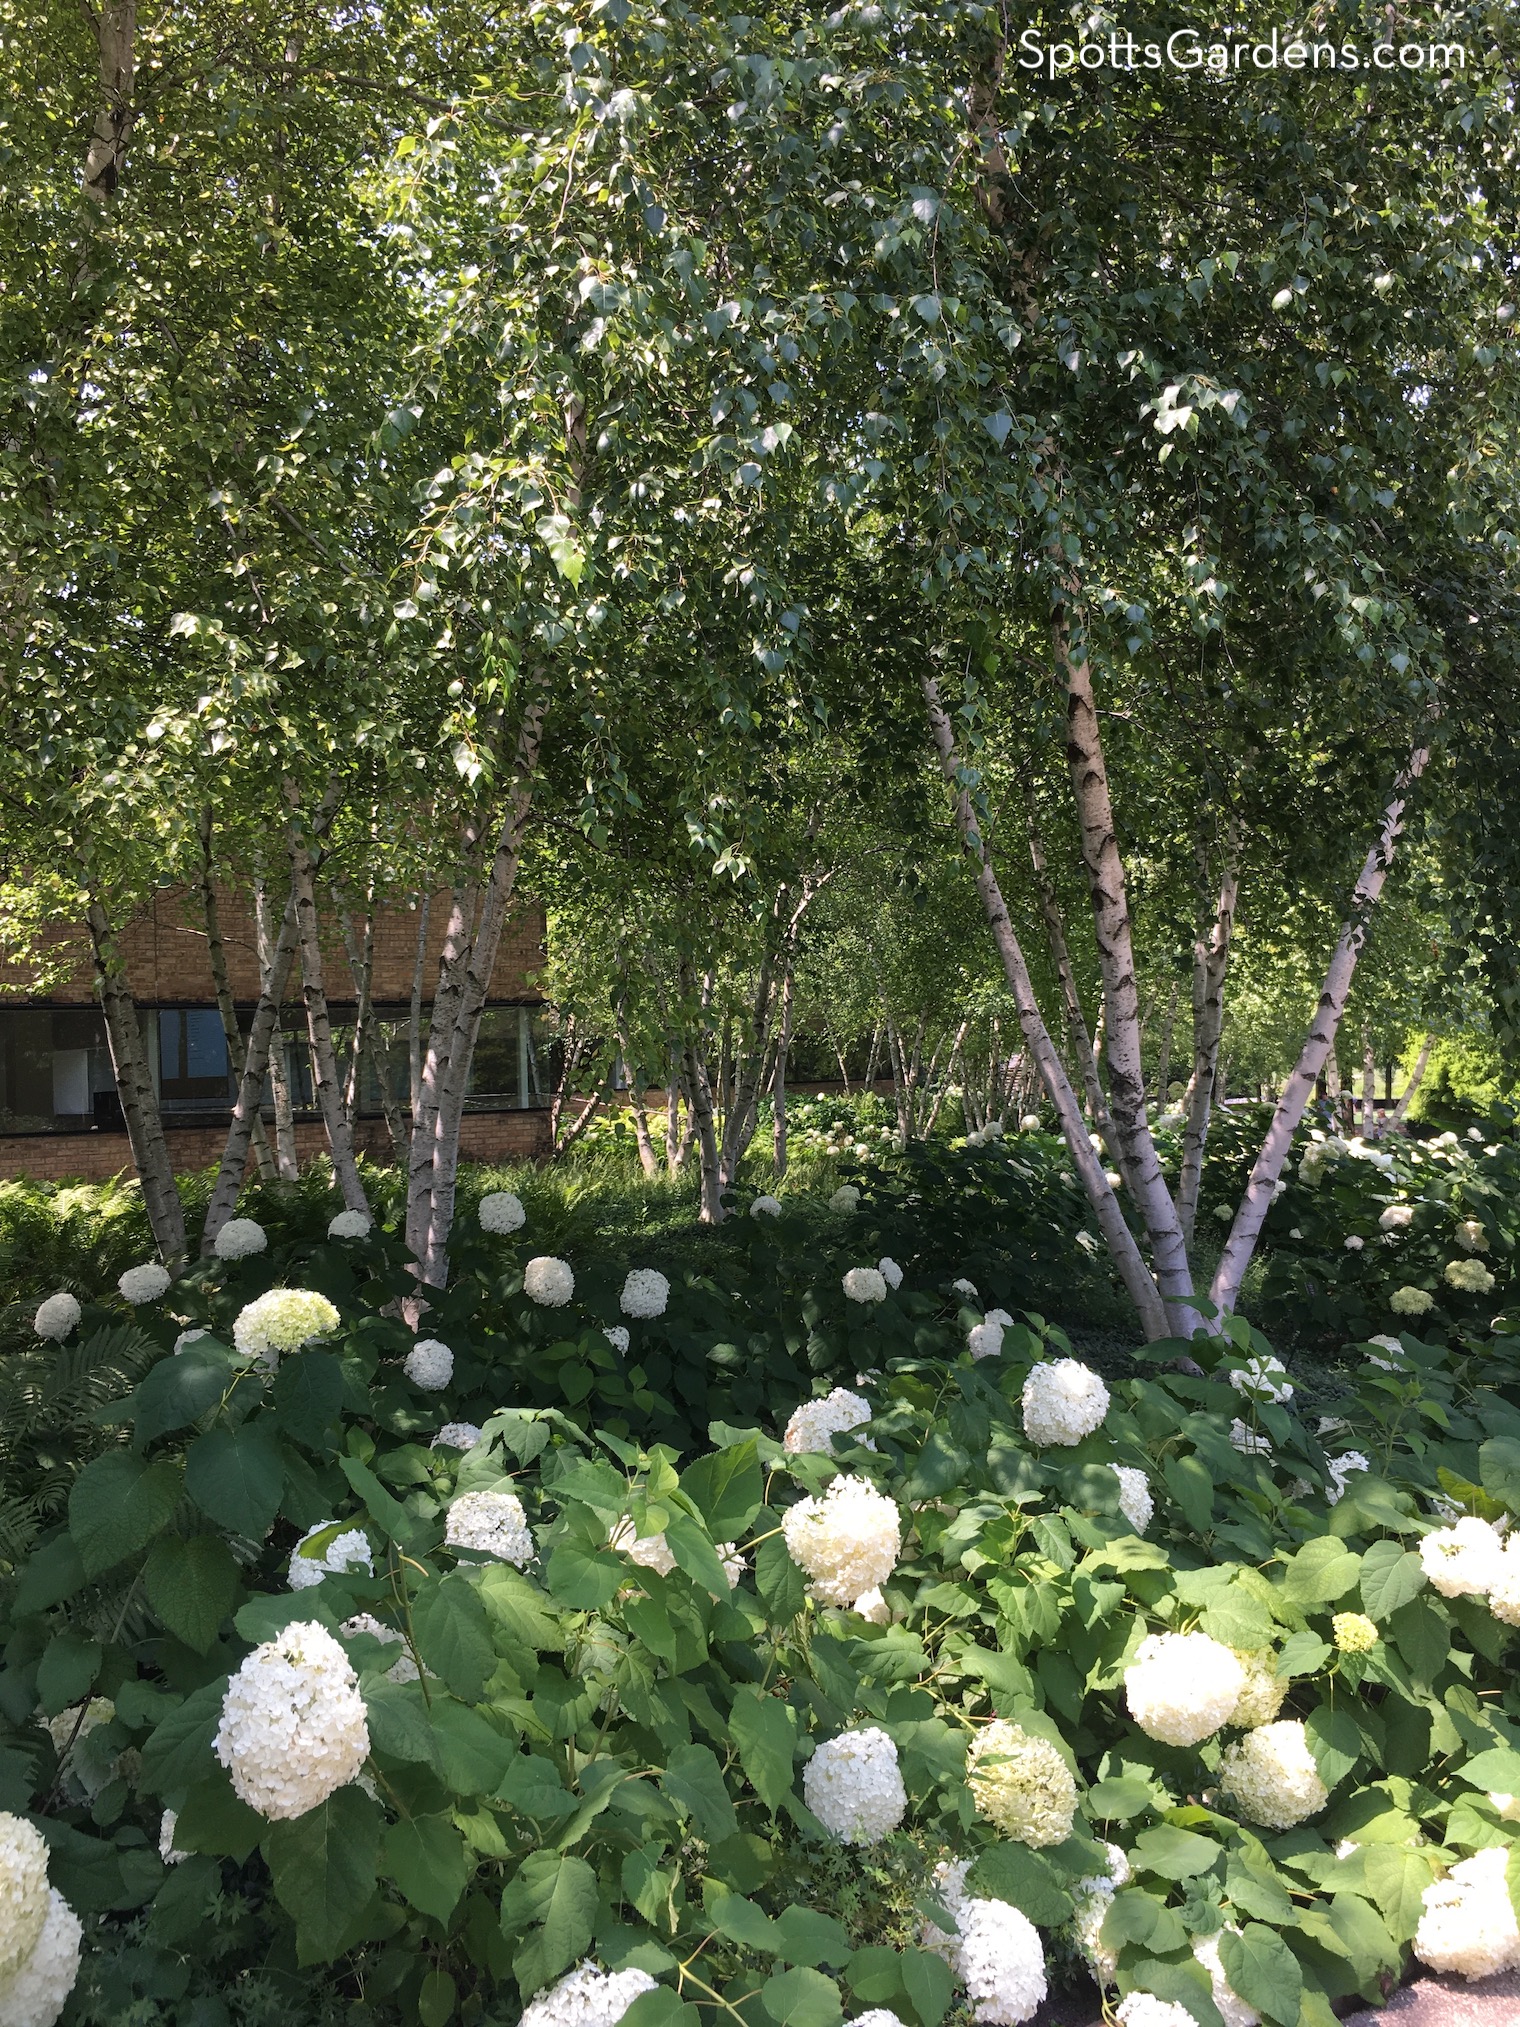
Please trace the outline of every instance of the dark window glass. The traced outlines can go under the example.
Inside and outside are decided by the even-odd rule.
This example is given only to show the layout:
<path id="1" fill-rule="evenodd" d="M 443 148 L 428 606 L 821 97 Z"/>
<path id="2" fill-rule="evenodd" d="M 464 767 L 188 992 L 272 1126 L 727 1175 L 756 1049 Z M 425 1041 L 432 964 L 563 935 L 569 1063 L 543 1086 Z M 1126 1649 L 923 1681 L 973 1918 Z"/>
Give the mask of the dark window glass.
<path id="1" fill-rule="evenodd" d="M 213 1009 L 169 1009 L 158 1013 L 161 1095 L 166 1102 L 206 1100 L 225 1101 L 229 1096 L 228 1053 L 219 1013 Z"/>

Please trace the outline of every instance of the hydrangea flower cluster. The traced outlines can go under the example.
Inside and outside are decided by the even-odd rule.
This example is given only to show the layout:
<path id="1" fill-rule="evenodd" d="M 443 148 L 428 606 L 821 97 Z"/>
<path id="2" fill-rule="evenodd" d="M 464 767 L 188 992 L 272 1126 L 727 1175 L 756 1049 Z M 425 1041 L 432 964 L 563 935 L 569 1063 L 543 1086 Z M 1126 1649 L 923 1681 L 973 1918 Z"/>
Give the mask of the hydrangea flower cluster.
<path id="1" fill-rule="evenodd" d="M 1466 1514 L 1449 1527 L 1435 1530 L 1421 1538 L 1417 1548 L 1426 1578 L 1441 1595 L 1448 1598 L 1488 1593 L 1503 1575 L 1505 1550 L 1502 1538 L 1489 1522 Z"/>
<path id="2" fill-rule="evenodd" d="M 1025 1434 L 1036 1445 L 1074 1446 L 1098 1428 L 1104 1419 L 1110 1403 L 1109 1391 L 1096 1373 L 1074 1358 L 1033 1365 L 1024 1383 L 1022 1398 Z"/>
<path id="3" fill-rule="evenodd" d="M 341 1629 L 346 1638 L 366 1635 L 386 1646 L 404 1645 L 403 1634 L 367 1613 L 360 1612 L 343 1623 Z M 387 1679 L 396 1683 L 403 1683 L 419 1679 L 419 1670 L 410 1652 L 404 1652 L 387 1671 Z"/>
<path id="4" fill-rule="evenodd" d="M 527 1263 L 524 1274 L 523 1293 L 532 1301 L 541 1306 L 555 1308 L 566 1306 L 573 1297 L 575 1285 L 574 1273 L 568 1263 L 555 1256 L 536 1256 Z"/>
<path id="5" fill-rule="evenodd" d="M 1324 1809 L 1330 1797 L 1309 1748 L 1304 1723 L 1295 1719 L 1280 1719 L 1250 1731 L 1224 1751 L 1220 1764 L 1219 1786 L 1250 1820 L 1276 1830 L 1288 1830 Z"/>
<path id="6" fill-rule="evenodd" d="M 294 1353 L 311 1341 L 337 1330 L 340 1322 L 339 1312 L 325 1296 L 312 1291 L 276 1287 L 244 1306 L 235 1320 L 233 1332 L 235 1350 L 244 1357 L 255 1358 L 272 1371 L 281 1356 Z"/>
<path id="7" fill-rule="evenodd" d="M 450 1422 L 442 1426 L 431 1439 L 430 1448 L 448 1448 L 460 1451 L 467 1451 L 474 1448 L 481 1439 L 483 1432 L 480 1426 L 467 1422 Z"/>
<path id="8" fill-rule="evenodd" d="M 782 1207 L 780 1201 L 772 1195 L 761 1195 L 753 1199 L 749 1207 L 749 1214 L 753 1217 L 775 1217 L 781 1214 Z"/>
<path id="9" fill-rule="evenodd" d="M 1270 1440 L 1266 1435 L 1251 1429 L 1241 1418 L 1234 1418 L 1230 1424 L 1229 1439 L 1232 1446 L 1243 1455 L 1272 1456 L 1272 1447 Z"/>
<path id="10" fill-rule="evenodd" d="M 970 2000 L 973 2019 L 985 2027 L 1021 2027 L 1045 2000 L 1047 1988 L 1044 1952 L 1037 1929 L 1021 1911 L 1005 1902 L 968 1896 L 965 1889 L 970 1861 L 941 1862 L 933 1873 L 935 1889 L 956 1922 L 949 1934 L 931 1923 L 922 1931 L 921 1944 L 944 1957 Z"/>
<path id="11" fill-rule="evenodd" d="M 1495 1277 L 1479 1259 L 1470 1259 L 1449 1261 L 1444 1270 L 1444 1277 L 1448 1284 L 1459 1291 L 1475 1294 L 1489 1293 L 1495 1285 Z"/>
<path id="12" fill-rule="evenodd" d="M 800 1403 L 789 1419 L 783 1436 L 783 1447 L 790 1453 L 815 1452 L 832 1453 L 832 1438 L 835 1433 L 845 1433 L 869 1422 L 872 1414 L 871 1404 L 864 1397 L 843 1388 L 835 1388 L 825 1397 Z M 865 1446 L 874 1449 L 875 1445 L 867 1442 Z"/>
<path id="13" fill-rule="evenodd" d="M 888 1288 L 894 1291 L 900 1287 L 904 1278 L 903 1268 L 889 1256 L 884 1256 L 877 1262 L 877 1268 Z"/>
<path id="14" fill-rule="evenodd" d="M 1425 1290 L 1406 1284 L 1393 1292 L 1389 1300 L 1390 1308 L 1397 1314 L 1417 1317 L 1428 1313 L 1434 1306 L 1434 1297 Z"/>
<path id="15" fill-rule="evenodd" d="M 232 1218 L 222 1225 L 213 1244 L 213 1253 L 221 1260 L 234 1261 L 261 1253 L 267 1249 L 268 1241 L 264 1228 L 255 1220 L 248 1218 Z"/>
<path id="16" fill-rule="evenodd" d="M 1070 1835 L 1078 1799 L 1075 1780 L 1060 1751 L 1046 1739 L 1031 1735 L 1014 1724 L 998 1718 L 978 1733 L 968 1753 L 966 1777 L 976 1808 L 1006 1836 L 1038 1848 L 1061 1843 Z"/>
<path id="17" fill-rule="evenodd" d="M 79 1323 L 82 1313 L 81 1305 L 71 1293 L 60 1291 L 45 1299 L 38 1307 L 33 1320 L 33 1332 L 40 1338 L 57 1342 L 65 1340 Z"/>
<path id="18" fill-rule="evenodd" d="M 1285 1404 L 1293 1398 L 1295 1389 L 1281 1360 L 1271 1355 L 1259 1355 L 1248 1359 L 1243 1366 L 1233 1367 L 1229 1373 L 1230 1383 L 1235 1390 L 1248 1398 L 1280 1405 Z"/>
<path id="19" fill-rule="evenodd" d="M 1380 1228 L 1386 1232 L 1394 1232 L 1408 1228 L 1413 1223 L 1414 1211 L 1411 1206 L 1400 1204 L 1393 1204 L 1384 1209 L 1378 1220 Z"/>
<path id="20" fill-rule="evenodd" d="M 171 1276 L 163 1266 L 155 1261 L 126 1269 L 118 1279 L 118 1289 L 124 1299 L 133 1306 L 143 1306 L 154 1302 L 161 1298 L 171 1285 Z"/>
<path id="21" fill-rule="evenodd" d="M 48 1846 L 32 1825 L 11 1813 L 0 1813 L 0 1981 L 12 1976 L 35 1947 L 43 1931 L 48 1909 Z"/>
<path id="22" fill-rule="evenodd" d="M 1489 1250 L 1489 1242 L 1486 1229 L 1480 1220 L 1470 1218 L 1459 1222 L 1454 1231 L 1455 1240 L 1466 1251 L 1471 1253 Z"/>
<path id="23" fill-rule="evenodd" d="M 453 1375 L 455 1360 L 454 1351 L 446 1344 L 436 1339 L 423 1339 L 417 1341 L 407 1355 L 403 1367 L 406 1374 L 416 1385 L 430 1391 L 442 1390 L 448 1386 Z"/>
<path id="24" fill-rule="evenodd" d="M 588 1959 L 532 2000 L 522 2012 L 520 2027 L 615 2027 L 638 1996 L 656 1988 L 656 1980 L 644 1970 L 630 1969 L 615 1973 L 602 1972 Z"/>
<path id="25" fill-rule="evenodd" d="M 631 1336 L 628 1329 L 621 1325 L 604 1326 L 603 1334 L 606 1340 L 621 1354 L 627 1354 L 631 1345 Z"/>
<path id="26" fill-rule="evenodd" d="M 526 1221 L 526 1211 L 519 1197 L 512 1192 L 493 1192 L 480 1199 L 477 1214 L 481 1229 L 489 1234 L 505 1236 L 521 1228 Z"/>
<path id="27" fill-rule="evenodd" d="M 365 1709 L 354 1672 L 337 1640 L 317 1622 L 295 1622 L 247 1656 L 228 1685 L 214 1747 L 240 1799 L 271 1821 L 298 1818 L 359 1775 L 370 1749 Z"/>
<path id="28" fill-rule="evenodd" d="M 859 1304 L 875 1304 L 884 1300 L 887 1293 L 887 1284 L 881 1272 L 875 1267 L 853 1267 L 845 1272 L 842 1278 L 843 1291 L 847 1299 Z"/>
<path id="29" fill-rule="evenodd" d="M 352 1570 L 373 1575 L 373 1564 L 370 1546 L 363 1530 L 352 1528 L 337 1534 L 320 1554 L 305 1552 L 305 1545 L 331 1529 L 335 1523 L 326 1520 L 308 1530 L 292 1553 L 289 1563 L 289 1582 L 292 1590 L 303 1590 L 320 1584 L 327 1574 L 341 1574 Z"/>
<path id="30" fill-rule="evenodd" d="M 1328 1467 L 1330 1483 L 1327 1489 L 1327 1503 L 1333 1507 L 1343 1497 L 1350 1479 L 1353 1475 L 1370 1471 L 1370 1462 L 1364 1454 L 1356 1451 L 1349 1451 L 1329 1460 Z"/>
<path id="31" fill-rule="evenodd" d="M 372 1228 L 372 1220 L 364 1211 L 345 1209 L 334 1216 L 329 1222 L 327 1229 L 329 1238 L 341 1240 L 357 1240 L 367 1237 Z"/>
<path id="32" fill-rule="evenodd" d="M 1271 1722 L 1278 1714 L 1287 1692 L 1289 1682 L 1278 1674 L 1276 1652 L 1268 1647 L 1257 1650 L 1232 1649 L 1243 1670 L 1245 1682 L 1227 1721 L 1232 1725 L 1248 1730 Z"/>
<path id="33" fill-rule="evenodd" d="M 1125 1698 L 1130 1714 L 1147 1735 L 1171 1746 L 1194 1746 L 1228 1723 L 1246 1685 L 1246 1672 L 1235 1652 L 1207 1635 L 1196 1632 L 1151 1634 L 1142 1641 L 1124 1675 Z"/>
<path id="34" fill-rule="evenodd" d="M 182 1332 L 177 1336 L 173 1348 L 174 1355 L 178 1356 L 191 1345 L 209 1337 L 210 1333 L 205 1327 L 197 1327 Z"/>
<path id="35" fill-rule="evenodd" d="M 184 1862 L 190 1854 L 177 1849 L 174 1842 L 175 1829 L 179 1812 L 167 1808 L 161 1816 L 158 1845 L 160 1859 L 167 1866 L 173 1866 Z"/>
<path id="36" fill-rule="evenodd" d="M 791 1557 L 813 1580 L 814 1595 L 825 1603 L 844 1606 L 886 1581 L 895 1567 L 901 1547 L 901 1520 L 896 1504 L 862 1478 L 843 1473 L 832 1481 L 821 1498 L 808 1497 L 791 1506 L 783 1517 L 783 1534 Z"/>
<path id="37" fill-rule="evenodd" d="M 971 1327 L 967 1334 L 967 1347 L 973 1361 L 999 1355 L 1002 1350 L 1004 1335 L 1004 1326 L 985 1317 L 982 1322 Z"/>
<path id="38" fill-rule="evenodd" d="M 1375 1623 L 1363 1613 L 1341 1612 L 1332 1617 L 1332 1630 L 1334 1643 L 1339 1652 L 1355 1654 L 1368 1652 L 1378 1644 L 1380 1636 Z"/>
<path id="39" fill-rule="evenodd" d="M 819 1744 L 804 1770 L 803 1784 L 805 1804 L 832 1835 L 847 1845 L 874 1844 L 897 1827 L 906 1810 L 907 1798 L 894 1741 L 877 1726 L 843 1732 L 833 1739 Z"/>
<path id="40" fill-rule="evenodd" d="M 663 1531 L 647 1536 L 638 1536 L 633 1518 L 626 1516 L 617 1525 L 609 1539 L 609 1547 L 613 1552 L 623 1554 L 640 1567 L 652 1570 L 662 1576 L 669 1576 L 678 1566 Z"/>
<path id="41" fill-rule="evenodd" d="M 1413 1944 L 1415 1955 L 1432 1970 L 1477 1979 L 1520 1965 L 1520 1933 L 1506 1883 L 1508 1846 L 1494 1846 L 1456 1864 L 1447 1878 L 1434 1882 L 1422 1892 L 1422 1913 Z"/>
<path id="42" fill-rule="evenodd" d="M 7 2027 L 54 2027 L 77 1981 L 81 1954 L 82 1924 L 58 1891 L 48 1887 L 45 1915 L 35 1943 L 9 1977 L 0 1977 L 0 2018 Z"/>
<path id="43" fill-rule="evenodd" d="M 976 1286 L 968 1279 L 963 1277 L 952 1281 L 951 1292 L 970 1304 L 977 1304 L 980 1298 Z"/>
<path id="44" fill-rule="evenodd" d="M 445 1538 L 448 1547 L 469 1549 L 523 1569 L 533 1560 L 536 1550 L 521 1499 L 513 1492 L 484 1488 L 463 1493 L 448 1507 Z"/>
<path id="45" fill-rule="evenodd" d="M 860 1190 L 853 1184 L 841 1184 L 829 1197 L 829 1208 L 836 1213 L 853 1213 L 858 1207 L 860 1200 Z"/>
<path id="46" fill-rule="evenodd" d="M 1111 1468 L 1119 1482 L 1119 1505 L 1121 1514 L 1136 1535 L 1144 1535 L 1154 1513 L 1154 1502 L 1147 1475 L 1142 1469 L 1113 1463 Z"/>
<path id="47" fill-rule="evenodd" d="M 1081 1878 L 1072 1890 L 1074 1907 L 1073 1932 L 1078 1950 L 1101 1988 L 1113 1985 L 1117 1976 L 1117 1952 L 1103 1945 L 1101 1934 L 1103 1923 L 1116 1892 L 1131 1881 L 1132 1873 L 1128 1858 L 1121 1848 L 1107 1842 L 1103 1846 L 1107 1861 L 1107 1871 Z"/>
<path id="48" fill-rule="evenodd" d="M 626 1277 L 620 1296 L 620 1306 L 624 1314 L 635 1319 L 654 1319 L 664 1314 L 669 1300 L 670 1282 L 664 1274 L 653 1268 L 632 1269 Z"/>
<path id="49" fill-rule="evenodd" d="M 1120 2002 L 1114 2015 L 1119 2027 L 1196 2027 L 1195 2016 L 1180 2003 L 1166 2000 L 1152 1993 L 1136 1990 L 1126 1995 Z"/>

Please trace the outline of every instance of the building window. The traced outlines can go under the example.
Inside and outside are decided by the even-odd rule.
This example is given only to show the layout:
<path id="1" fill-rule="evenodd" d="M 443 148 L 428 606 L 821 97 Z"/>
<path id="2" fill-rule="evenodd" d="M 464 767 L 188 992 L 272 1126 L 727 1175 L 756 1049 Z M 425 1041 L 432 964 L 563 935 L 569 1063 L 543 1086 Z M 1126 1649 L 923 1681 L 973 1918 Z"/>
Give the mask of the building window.
<path id="1" fill-rule="evenodd" d="M 219 1012 L 211 1008 L 161 1010 L 157 1015 L 161 1098 L 165 1104 L 200 1103 L 226 1104 L 230 1096 L 228 1051 Z"/>

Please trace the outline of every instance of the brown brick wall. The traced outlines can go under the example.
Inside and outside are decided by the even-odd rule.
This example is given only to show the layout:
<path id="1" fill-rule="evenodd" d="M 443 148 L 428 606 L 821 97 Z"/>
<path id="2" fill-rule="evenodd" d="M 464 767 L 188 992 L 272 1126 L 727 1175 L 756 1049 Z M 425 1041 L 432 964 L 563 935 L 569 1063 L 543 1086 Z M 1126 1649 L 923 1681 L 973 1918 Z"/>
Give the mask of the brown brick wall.
<path id="1" fill-rule="evenodd" d="M 0 1179 L 99 1182 L 134 1169 L 126 1133 L 97 1133 L 0 1136 Z M 546 1157 L 552 1152 L 548 1110 L 537 1109 L 465 1115 L 461 1135 L 461 1158 L 472 1163 Z M 207 1168 L 220 1159 L 225 1139 L 224 1130 L 213 1127 L 169 1128 L 168 1139 L 177 1171 L 185 1173 Z M 393 1153 L 383 1120 L 356 1121 L 356 1138 L 360 1151 L 388 1165 Z M 325 1132 L 318 1122 L 296 1124 L 297 1152 L 303 1165 L 326 1149 Z"/>
<path id="2" fill-rule="evenodd" d="M 198 894 L 180 888 L 160 892 L 149 911 L 122 931 L 121 941 L 132 991 L 142 1005 L 214 1004 L 214 991 Z M 40 992 L 31 968 L 0 947 L 0 1005 L 42 1002 L 70 1007 L 95 1004 L 87 941 L 83 928 L 59 925 L 47 934 L 48 947 L 70 966 L 66 981 Z M 537 1000 L 541 995 L 528 976 L 541 970 L 545 960 L 545 918 L 542 906 L 531 901 L 506 925 L 489 994 L 493 1000 Z M 380 1003 L 407 1002 L 412 992 L 419 923 L 419 912 L 398 908 L 381 910 L 376 921 L 372 995 Z M 251 1006 L 259 995 L 256 940 L 251 895 L 243 888 L 218 888 L 221 924 L 234 998 Z M 324 923 L 325 981 L 329 998 L 336 1006 L 353 1000 L 352 977 L 336 923 Z M 431 1001 L 449 909 L 450 894 L 444 889 L 431 899 L 423 993 Z"/>

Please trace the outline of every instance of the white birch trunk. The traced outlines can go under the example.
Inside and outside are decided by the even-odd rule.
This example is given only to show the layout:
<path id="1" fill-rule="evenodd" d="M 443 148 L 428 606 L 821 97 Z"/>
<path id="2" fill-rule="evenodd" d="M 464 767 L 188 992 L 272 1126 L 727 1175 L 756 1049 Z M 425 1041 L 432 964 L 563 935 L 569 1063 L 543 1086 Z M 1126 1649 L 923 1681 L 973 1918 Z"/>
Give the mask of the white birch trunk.
<path id="1" fill-rule="evenodd" d="M 370 1215 L 370 1206 L 357 1168 L 351 1120 L 343 1104 L 342 1085 L 334 1048 L 324 980 L 311 850 L 295 819 L 287 830 L 303 994 L 316 1102 L 326 1131 L 335 1175 L 346 1208 Z"/>
<path id="2" fill-rule="evenodd" d="M 1409 1079 L 1404 1088 L 1393 1111 L 1390 1123 L 1391 1128 L 1402 1129 L 1413 1100 L 1423 1080 L 1435 1042 L 1435 1035 L 1428 1032 L 1424 1039 Z"/>
<path id="3" fill-rule="evenodd" d="M 1161 1297 L 1090 1141 L 1081 1108 L 1041 1016 L 1026 963 L 1005 905 L 986 844 L 976 829 L 969 794 L 960 779 L 953 732 L 932 676 L 922 678 L 930 725 L 945 778 L 954 795 L 956 818 L 962 842 L 976 869 L 978 891 L 1015 1002 L 1026 1047 L 1056 1111 L 1075 1169 L 1093 1206 L 1108 1252 L 1152 1342 L 1172 1333 Z"/>
<path id="4" fill-rule="evenodd" d="M 149 1056 L 113 931 L 103 905 L 93 896 L 86 907 L 96 985 L 100 997 L 117 1090 L 150 1225 L 163 1264 L 176 1275 L 185 1263 L 187 1252 L 184 1218 L 164 1130 Z"/>
<path id="5" fill-rule="evenodd" d="M 1238 870 L 1232 858 L 1224 870 L 1211 929 L 1195 941 L 1193 986 L 1194 1062 L 1177 1195 L 1177 1212 L 1186 1243 L 1192 1245 L 1205 1151 L 1214 1101 L 1223 1024 L 1224 992 L 1229 963 L 1238 890 Z"/>
<path id="6" fill-rule="evenodd" d="M 1295 1132 L 1330 1054 L 1372 913 L 1382 891 L 1397 846 L 1409 787 L 1419 778 L 1428 760 L 1428 748 L 1416 748 L 1385 810 L 1377 838 L 1367 856 L 1353 894 L 1351 906 L 1327 968 L 1317 1007 L 1295 1069 L 1288 1079 L 1250 1176 L 1214 1277 L 1210 1297 L 1222 1311 L 1234 1308 Z"/>

